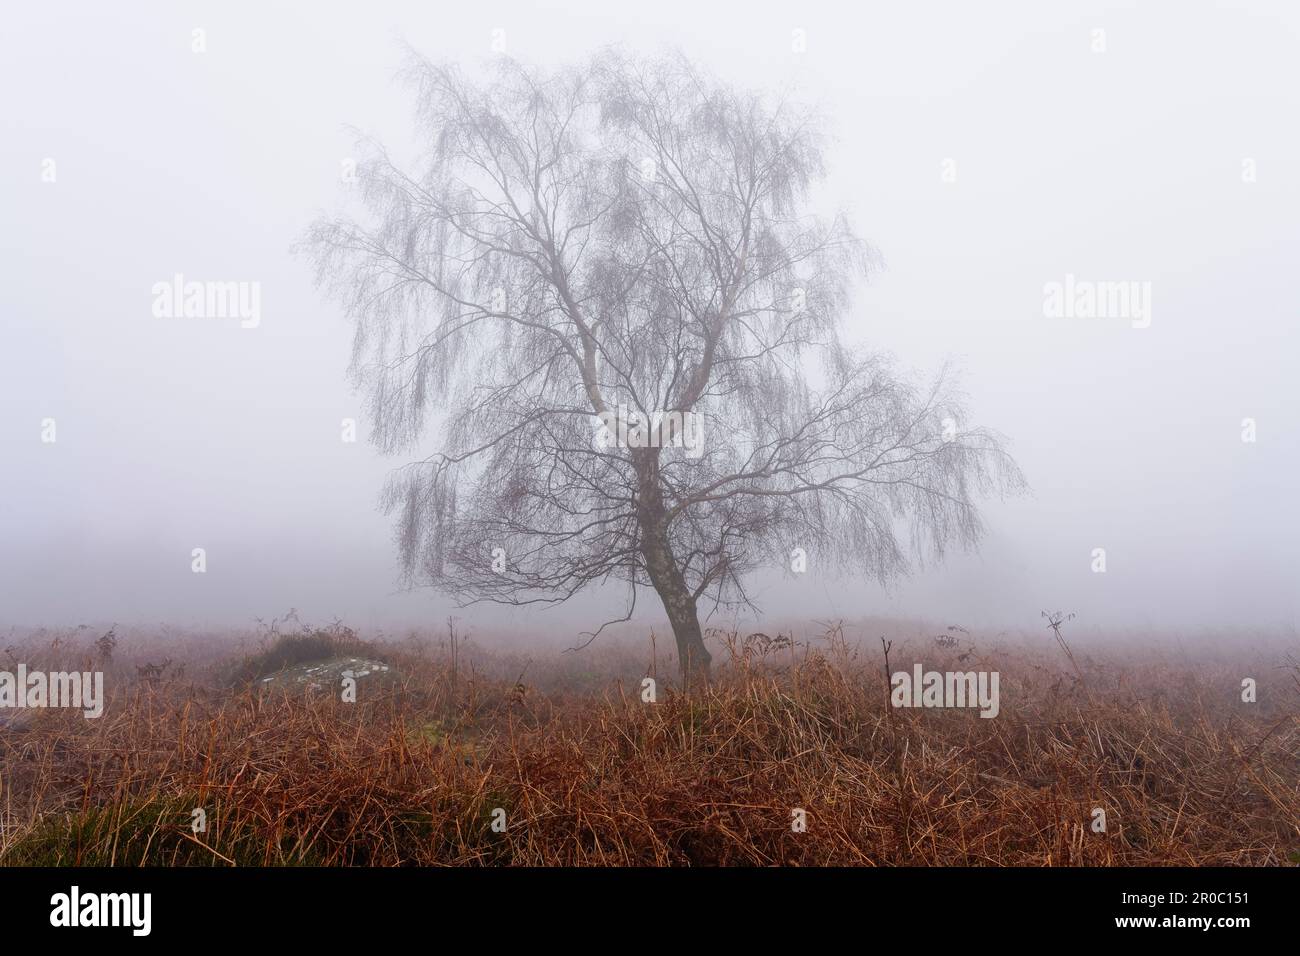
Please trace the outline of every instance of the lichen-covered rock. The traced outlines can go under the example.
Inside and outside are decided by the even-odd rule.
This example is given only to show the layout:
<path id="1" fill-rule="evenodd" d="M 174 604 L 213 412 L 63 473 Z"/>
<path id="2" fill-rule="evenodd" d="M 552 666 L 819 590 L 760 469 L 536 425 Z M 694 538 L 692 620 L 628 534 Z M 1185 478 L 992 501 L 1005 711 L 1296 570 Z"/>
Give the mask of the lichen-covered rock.
<path id="1" fill-rule="evenodd" d="M 345 677 L 354 679 L 359 690 L 369 685 L 393 682 L 398 674 L 387 664 L 381 661 L 351 656 L 342 656 L 325 660 L 304 663 L 258 680 L 256 686 L 268 689 L 281 689 L 307 692 L 336 691 L 342 688 Z"/>

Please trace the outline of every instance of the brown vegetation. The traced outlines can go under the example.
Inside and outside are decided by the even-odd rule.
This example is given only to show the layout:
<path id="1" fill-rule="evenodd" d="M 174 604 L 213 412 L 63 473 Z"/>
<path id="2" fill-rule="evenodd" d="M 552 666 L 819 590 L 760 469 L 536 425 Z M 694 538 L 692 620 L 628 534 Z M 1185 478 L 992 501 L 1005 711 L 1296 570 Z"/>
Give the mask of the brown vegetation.
<path id="1" fill-rule="evenodd" d="M 1001 714 L 991 720 L 972 711 L 889 709 L 881 648 L 847 640 L 837 626 L 818 639 L 713 634 L 719 666 L 711 686 L 685 697 L 670 686 L 673 663 L 643 646 L 613 645 L 528 661 L 513 653 L 461 648 L 458 672 L 444 643 L 414 640 L 361 645 L 393 666 L 393 680 L 360 684 L 358 703 L 343 703 L 336 689 L 290 693 L 244 679 L 286 648 L 274 640 L 244 661 L 223 661 L 209 644 L 132 649 L 120 634 L 114 655 L 98 657 L 90 635 L 57 644 L 29 667 L 90 663 L 105 670 L 110 694 L 103 718 L 87 720 L 74 711 L 9 712 L 0 735 L 0 862 L 11 864 L 505 864 L 548 865 L 697 864 L 995 865 L 1286 864 L 1300 848 L 1300 678 L 1284 646 L 1183 651 L 1171 647 L 1104 651 L 1073 643 L 1075 662 L 1066 661 L 1047 633 L 1036 646 L 960 636 L 895 638 L 890 666 L 1001 672 Z M 354 647 L 351 632 L 340 628 L 310 637 L 331 647 Z M 188 663 L 186 672 L 145 670 L 140 663 L 170 657 Z M 658 673 L 657 702 L 642 702 L 642 678 Z M 1241 678 L 1257 679 L 1259 703 L 1241 702 Z M 807 832 L 792 831 L 792 810 L 806 810 Z M 1092 832 L 1093 809 L 1106 810 L 1106 833 Z M 206 831 L 190 830 L 195 808 L 205 809 Z M 491 828 L 494 808 L 505 810 L 505 833 Z"/>

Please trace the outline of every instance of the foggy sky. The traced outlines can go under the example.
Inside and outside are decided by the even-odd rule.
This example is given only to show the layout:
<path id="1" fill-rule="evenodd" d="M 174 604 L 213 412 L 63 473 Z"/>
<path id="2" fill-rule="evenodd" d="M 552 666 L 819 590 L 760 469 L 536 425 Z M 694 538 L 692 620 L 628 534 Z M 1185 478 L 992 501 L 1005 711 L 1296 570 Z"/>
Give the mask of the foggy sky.
<path id="1" fill-rule="evenodd" d="M 872 582 L 774 574 L 754 589 L 771 615 L 913 614 L 974 626 L 1034 626 L 1043 607 L 1075 611 L 1088 623 L 1117 625 L 1294 624 L 1300 551 L 1297 267 L 1300 243 L 1300 7 L 1258 2 L 1227 10 L 1209 3 L 1075 4 L 613 4 L 588 1 L 559 4 L 26 4 L 9 8 L 0 42 L 0 213 L 3 217 L 0 372 L 0 627 L 99 621 L 243 624 L 296 607 L 305 620 L 345 619 L 359 625 L 440 620 L 450 602 L 429 592 L 401 595 L 390 521 L 375 508 L 383 477 L 404 459 L 382 459 L 367 441 L 362 401 L 345 379 L 352 327 L 289 248 L 316 216 L 346 201 L 339 168 L 354 152 L 350 124 L 413 157 L 412 96 L 395 81 L 405 41 L 428 57 L 478 68 L 500 27 L 512 56 L 545 66 L 580 61 L 612 41 L 646 53 L 673 44 L 724 79 L 748 86 L 789 88 L 833 119 L 832 169 L 818 202 L 846 208 L 886 265 L 861 292 L 845 334 L 928 375 L 949 357 L 960 366 L 974 421 L 1006 435 L 1033 496 L 986 506 L 989 535 L 979 555 L 956 554 L 885 591 Z M 151 287 L 180 273 L 188 279 L 260 282 L 261 324 L 245 330 L 233 319 L 156 318 Z M 1083 280 L 1151 282 L 1151 327 L 1119 319 L 1048 319 L 1042 312 L 1045 282 Z M 545 618 L 468 610 L 470 620 L 534 623 Z M 344 417 L 360 420 L 361 441 L 339 440 Z M 192 548 L 206 548 L 208 573 L 191 574 Z M 1093 548 L 1106 549 L 1107 573 L 1092 572 Z M 600 623 L 580 607 L 555 620 Z M 1242 419 L 1256 420 L 1257 442 L 1242 442 Z M 206 30 L 206 53 L 191 52 L 193 29 Z M 792 52 L 793 29 L 806 30 L 807 53 Z M 45 418 L 56 420 L 57 442 L 40 441 Z M 56 181 L 42 182 L 44 160 L 55 160 Z"/>

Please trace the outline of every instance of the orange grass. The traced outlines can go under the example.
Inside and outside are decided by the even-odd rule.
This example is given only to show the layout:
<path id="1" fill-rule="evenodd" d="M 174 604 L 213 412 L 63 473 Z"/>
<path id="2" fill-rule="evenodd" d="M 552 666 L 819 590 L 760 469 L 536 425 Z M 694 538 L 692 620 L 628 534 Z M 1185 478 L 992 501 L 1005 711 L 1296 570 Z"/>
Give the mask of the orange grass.
<path id="1" fill-rule="evenodd" d="M 1283 650 L 1075 649 L 1083 680 L 1050 642 L 940 644 L 924 638 L 896 641 L 889 653 L 892 669 L 997 670 L 1001 675 L 1001 714 L 982 720 L 975 711 L 889 709 L 881 648 L 847 641 L 838 627 L 810 642 L 714 634 L 722 650 L 711 687 L 685 696 L 673 690 L 663 649 L 618 646 L 528 663 L 515 653 L 475 651 L 454 675 L 447 655 L 430 641 L 371 645 L 398 673 L 394 684 L 361 684 L 358 703 L 342 703 L 335 692 L 294 695 L 222 683 L 233 665 L 208 645 L 191 645 L 185 673 L 142 671 L 137 663 L 107 663 L 108 705 L 97 721 L 66 711 L 30 712 L 0 731 L 0 863 L 248 865 L 1137 865 L 1286 864 L 1300 851 L 1300 683 Z M 658 701 L 642 703 L 641 678 L 659 673 Z M 1242 677 L 1259 680 L 1259 703 L 1241 702 Z M 136 658 L 182 660 L 187 648 L 143 653 Z M 207 829 L 196 835 L 189 826 L 196 807 L 206 811 Z M 1091 831 L 1094 807 L 1106 810 L 1106 833 Z M 794 809 L 806 810 L 807 831 L 792 831 Z M 505 809 L 506 832 L 490 827 L 495 808 Z"/>

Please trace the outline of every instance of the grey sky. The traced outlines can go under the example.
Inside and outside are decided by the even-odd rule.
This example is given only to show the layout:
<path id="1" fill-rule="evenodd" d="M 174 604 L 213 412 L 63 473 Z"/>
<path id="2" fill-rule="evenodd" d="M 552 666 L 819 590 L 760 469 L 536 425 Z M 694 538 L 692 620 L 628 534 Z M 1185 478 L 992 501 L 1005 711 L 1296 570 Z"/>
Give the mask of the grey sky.
<path id="1" fill-rule="evenodd" d="M 883 593 L 873 582 L 828 580 L 821 569 L 759 589 L 771 614 L 914 614 L 972 625 L 1034 625 L 1040 608 L 1075 610 L 1090 623 L 1119 625 L 1294 624 L 1300 561 L 1300 445 L 1296 276 L 1300 236 L 1300 7 L 1256 1 L 1228 10 L 1209 3 L 801 4 L 169 4 L 51 4 L 12 8 L 0 45 L 0 194 L 5 262 L 0 300 L 0 625 L 116 621 L 236 624 L 296 607 L 310 620 L 340 616 L 362 625 L 441 618 L 447 603 L 429 594 L 399 596 L 389 521 L 374 506 L 390 467 L 366 442 L 362 406 L 345 381 L 351 328 L 288 249 L 315 216 L 346 201 L 339 168 L 352 151 L 349 123 L 410 154 L 410 95 L 394 81 L 404 40 L 431 58 L 477 66 L 500 28 L 511 56 L 545 65 L 581 59 L 611 41 L 648 51 L 674 44 L 721 76 L 747 86 L 786 87 L 829 114 L 837 140 L 823 202 L 847 207 L 886 265 L 862 291 L 848 335 L 928 373 L 947 357 L 960 364 L 975 420 L 1008 435 L 1034 496 L 988 507 L 989 540 L 979 555 L 952 557 Z M 154 317 L 151 287 L 179 272 L 188 279 L 260 282 L 262 321 Z M 1151 321 L 1044 317 L 1044 283 L 1076 279 L 1151 282 Z M 363 419 L 360 443 L 339 440 L 343 417 Z M 208 574 L 191 574 L 192 548 L 207 549 Z M 1106 549 L 1107 573 L 1092 573 L 1093 548 Z M 1256 420 L 1257 442 L 1242 442 L 1242 419 Z M 56 419 L 57 442 L 40 441 L 45 418 Z M 807 52 L 792 52 L 792 30 L 806 30 Z M 191 52 L 193 29 L 205 30 L 206 53 Z"/>

